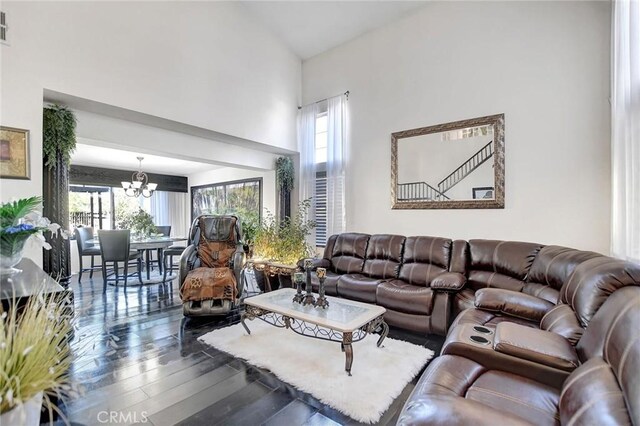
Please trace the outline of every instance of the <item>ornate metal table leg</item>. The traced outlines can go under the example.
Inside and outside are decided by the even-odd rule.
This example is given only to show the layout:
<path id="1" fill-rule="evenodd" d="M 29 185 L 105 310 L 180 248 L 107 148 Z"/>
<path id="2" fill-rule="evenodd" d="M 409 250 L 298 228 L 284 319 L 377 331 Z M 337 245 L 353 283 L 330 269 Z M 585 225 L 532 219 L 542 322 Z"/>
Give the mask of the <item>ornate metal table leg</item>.
<path id="1" fill-rule="evenodd" d="M 387 336 L 389 331 L 389 328 L 386 322 L 382 321 L 381 324 L 382 330 L 380 334 L 380 336 L 377 342 L 377 347 L 381 347 L 382 344 L 384 340 Z"/>
<path id="2" fill-rule="evenodd" d="M 353 357 L 352 338 L 352 332 L 344 332 L 343 335 L 343 339 L 342 343 L 346 358 L 345 366 L 345 370 L 351 377 L 351 369 L 353 361 Z"/>

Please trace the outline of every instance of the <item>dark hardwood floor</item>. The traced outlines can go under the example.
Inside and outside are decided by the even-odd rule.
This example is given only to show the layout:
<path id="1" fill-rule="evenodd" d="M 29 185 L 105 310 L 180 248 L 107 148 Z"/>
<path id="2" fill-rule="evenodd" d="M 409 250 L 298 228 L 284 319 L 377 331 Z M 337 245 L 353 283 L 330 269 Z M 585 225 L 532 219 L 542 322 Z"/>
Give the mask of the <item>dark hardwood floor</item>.
<path id="1" fill-rule="evenodd" d="M 188 319 L 183 316 L 176 282 L 126 288 L 109 286 L 103 296 L 101 278 L 95 274 L 92 281 L 86 273 L 80 285 L 74 275 L 72 286 L 75 296 L 75 307 L 79 315 L 73 344 L 76 357 L 72 367 L 72 379 L 83 388 L 83 394 L 62 407 L 72 424 L 90 425 L 94 424 L 201 425 L 227 424 L 232 425 L 353 425 L 357 422 L 280 380 L 271 373 L 198 342 L 197 338 L 209 331 L 239 322 L 239 312 L 225 318 Z M 443 338 L 420 336 L 392 328 L 389 336 L 427 346 L 438 354 Z M 400 410 L 415 384 L 414 378 L 381 419 L 379 424 L 395 424 Z"/>

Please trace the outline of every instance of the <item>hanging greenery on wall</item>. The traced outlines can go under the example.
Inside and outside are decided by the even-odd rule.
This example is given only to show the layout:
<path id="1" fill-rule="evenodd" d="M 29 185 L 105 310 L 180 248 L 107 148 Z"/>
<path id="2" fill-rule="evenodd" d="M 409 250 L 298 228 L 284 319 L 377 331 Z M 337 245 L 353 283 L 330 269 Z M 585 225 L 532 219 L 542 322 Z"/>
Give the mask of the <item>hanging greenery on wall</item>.
<path id="1" fill-rule="evenodd" d="M 276 179 L 279 190 L 285 192 L 289 192 L 293 189 L 294 183 L 294 169 L 293 160 L 289 157 L 280 157 L 276 159 Z"/>
<path id="2" fill-rule="evenodd" d="M 55 168 L 58 154 L 60 153 L 64 162 L 69 165 L 72 154 L 76 146 L 76 140 L 75 131 L 77 122 L 74 113 L 65 106 L 55 105 L 44 108 L 43 115 L 43 155 L 45 166 L 51 169 Z"/>

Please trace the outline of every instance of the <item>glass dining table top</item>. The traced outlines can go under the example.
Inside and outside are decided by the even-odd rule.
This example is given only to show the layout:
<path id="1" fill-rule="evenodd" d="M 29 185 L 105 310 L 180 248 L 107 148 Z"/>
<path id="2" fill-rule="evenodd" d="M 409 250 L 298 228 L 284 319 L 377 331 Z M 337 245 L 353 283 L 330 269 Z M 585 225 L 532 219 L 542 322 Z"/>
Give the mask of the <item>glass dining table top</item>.
<path id="1" fill-rule="evenodd" d="M 142 237 L 132 236 L 130 239 L 130 243 L 133 248 L 142 248 L 148 246 L 148 248 L 161 247 L 167 247 L 171 245 L 176 242 L 185 241 L 188 239 L 184 237 L 174 237 L 160 236 Z M 92 245 L 99 246 L 99 238 L 94 238 L 86 241 L 87 243 Z"/>

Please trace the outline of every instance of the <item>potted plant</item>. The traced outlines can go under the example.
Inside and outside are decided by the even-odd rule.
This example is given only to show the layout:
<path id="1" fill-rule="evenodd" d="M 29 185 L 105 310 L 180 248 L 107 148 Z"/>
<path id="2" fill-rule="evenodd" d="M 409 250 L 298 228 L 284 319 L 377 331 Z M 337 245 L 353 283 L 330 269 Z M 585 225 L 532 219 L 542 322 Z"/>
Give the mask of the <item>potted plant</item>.
<path id="1" fill-rule="evenodd" d="M 140 208 L 137 212 L 124 216 L 119 223 L 119 227 L 122 229 L 131 229 L 136 234 L 140 236 L 147 237 L 157 232 L 156 226 L 153 221 L 153 216 Z"/>
<path id="2" fill-rule="evenodd" d="M 269 210 L 255 234 L 254 241 L 254 253 L 257 259 L 261 259 L 261 263 L 267 266 L 267 274 L 255 274 L 258 285 L 263 291 L 269 288 L 276 289 L 282 286 L 291 286 L 291 273 L 295 271 L 297 262 L 301 259 L 312 256 L 314 249 L 308 244 L 306 239 L 316 226 L 315 222 L 307 219 L 309 210 L 311 206 L 311 198 L 299 203 L 296 214 L 279 222 Z M 269 279 L 269 284 L 264 280 Z"/>
<path id="3" fill-rule="evenodd" d="M 43 232 L 51 232 L 55 237 L 61 229 L 59 225 L 51 222 L 46 218 L 42 216 L 38 209 L 41 205 L 42 197 L 31 197 L 0 204 L 0 274 L 14 274 L 22 271 L 15 268 L 22 258 L 26 241 L 30 239 L 36 240 L 47 250 L 52 247 L 44 240 Z M 65 232 L 60 232 L 63 237 L 67 237 Z"/>
<path id="4" fill-rule="evenodd" d="M 60 296 L 42 291 L 29 298 L 23 307 L 14 298 L 5 312 L 0 306 L 0 425 L 39 425 L 42 404 L 48 409 L 50 419 L 54 419 L 54 411 L 64 417 L 51 398 L 57 399 L 75 394 L 69 380 L 68 372 L 72 357 L 68 341 L 72 328 L 69 306 L 70 301 L 61 300 Z"/>
<path id="5" fill-rule="evenodd" d="M 239 211 L 236 213 L 240 220 L 242 233 L 242 241 L 244 250 L 248 258 L 252 258 L 254 253 L 254 244 L 257 233 L 261 225 L 259 216 L 257 212 L 249 211 Z"/>

